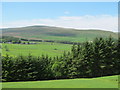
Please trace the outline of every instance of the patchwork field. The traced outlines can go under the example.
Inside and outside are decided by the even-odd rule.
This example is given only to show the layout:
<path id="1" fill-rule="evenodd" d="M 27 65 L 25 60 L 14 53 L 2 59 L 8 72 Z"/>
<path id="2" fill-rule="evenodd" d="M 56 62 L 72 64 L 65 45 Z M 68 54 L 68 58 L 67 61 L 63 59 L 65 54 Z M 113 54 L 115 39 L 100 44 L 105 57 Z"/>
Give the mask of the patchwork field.
<path id="1" fill-rule="evenodd" d="M 41 56 L 42 54 L 52 56 L 57 56 L 58 54 L 58 56 L 62 54 L 63 54 L 64 51 L 70 51 L 72 45 L 66 44 L 52 43 L 42 42 L 38 44 L 27 45 L 21 44 L 23 45 L 19 44 L 2 44 L 2 53 L 3 55 L 8 54 L 12 56 L 21 55 L 26 55 L 31 54 L 35 56 Z"/>
<path id="2" fill-rule="evenodd" d="M 3 82 L 2 85 L 3 88 L 118 88 L 118 77 L 117 75 L 115 76 L 110 76 L 97 78 L 89 79 L 80 78 L 82 79 L 78 78 L 80 79 L 71 79 L 61 80 L 57 80 L 41 81 L 36 81 L 20 82 Z"/>

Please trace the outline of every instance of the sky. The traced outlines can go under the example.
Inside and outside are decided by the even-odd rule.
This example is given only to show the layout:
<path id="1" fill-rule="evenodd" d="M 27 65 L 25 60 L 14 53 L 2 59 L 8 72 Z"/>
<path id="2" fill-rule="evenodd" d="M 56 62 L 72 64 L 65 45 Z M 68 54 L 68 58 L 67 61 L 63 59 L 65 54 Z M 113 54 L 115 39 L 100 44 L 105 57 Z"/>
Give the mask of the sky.
<path id="1" fill-rule="evenodd" d="M 67 28 L 86 29 L 99 29 L 111 31 L 116 32 L 118 31 L 118 3 L 116 2 L 3 2 L 2 5 L 2 24 L 0 27 L 1 28 L 6 28 L 21 27 L 35 25 L 41 25 L 54 26 Z"/>

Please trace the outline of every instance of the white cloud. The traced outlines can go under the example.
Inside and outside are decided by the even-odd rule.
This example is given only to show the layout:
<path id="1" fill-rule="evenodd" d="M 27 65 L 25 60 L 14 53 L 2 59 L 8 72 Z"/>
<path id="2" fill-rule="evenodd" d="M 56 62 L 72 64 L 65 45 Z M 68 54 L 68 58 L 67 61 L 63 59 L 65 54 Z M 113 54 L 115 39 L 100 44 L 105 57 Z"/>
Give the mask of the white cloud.
<path id="1" fill-rule="evenodd" d="M 84 29 L 99 29 L 111 31 L 118 32 L 118 17 L 116 16 L 106 15 L 102 15 L 94 16 L 87 15 L 83 16 L 62 16 L 55 19 L 41 19 L 25 20 L 15 21 L 13 22 L 3 23 L 3 26 L 6 27 L 20 27 L 34 25 L 40 25 L 55 26 L 69 28 Z"/>
<path id="2" fill-rule="evenodd" d="M 65 11 L 64 14 L 70 14 L 70 12 L 69 11 Z"/>

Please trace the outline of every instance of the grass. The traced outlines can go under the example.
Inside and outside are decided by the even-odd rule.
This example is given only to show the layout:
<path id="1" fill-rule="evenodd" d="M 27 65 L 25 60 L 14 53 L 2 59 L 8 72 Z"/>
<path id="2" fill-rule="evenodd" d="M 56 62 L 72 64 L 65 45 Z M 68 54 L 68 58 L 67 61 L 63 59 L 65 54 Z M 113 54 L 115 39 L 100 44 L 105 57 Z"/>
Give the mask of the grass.
<path id="1" fill-rule="evenodd" d="M 3 82 L 2 85 L 3 88 L 118 88 L 118 76 L 116 75 L 114 76 L 110 76 L 97 78 L 87 79 L 82 78 L 76 79 L 70 79 L 56 80 L 40 81 L 35 81 L 19 82 Z"/>
<path id="2" fill-rule="evenodd" d="M 46 42 L 42 42 L 38 44 L 25 45 L 17 44 L 2 44 L 2 53 L 3 55 L 8 54 L 12 56 L 23 55 L 28 55 L 29 53 L 33 55 L 34 56 L 41 56 L 42 54 L 52 56 L 58 56 L 62 55 L 64 51 L 70 51 L 72 45 L 65 44 L 53 43 Z M 6 46 L 8 50 L 7 52 L 5 48 L 6 48 Z"/>

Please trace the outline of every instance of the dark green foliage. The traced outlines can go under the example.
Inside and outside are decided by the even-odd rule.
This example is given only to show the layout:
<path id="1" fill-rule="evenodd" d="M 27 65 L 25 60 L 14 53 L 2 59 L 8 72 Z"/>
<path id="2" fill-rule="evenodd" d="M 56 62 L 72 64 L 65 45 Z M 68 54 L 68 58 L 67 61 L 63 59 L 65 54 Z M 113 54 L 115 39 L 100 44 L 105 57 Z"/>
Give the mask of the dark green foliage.
<path id="1" fill-rule="evenodd" d="M 2 36 L 2 42 L 11 42 L 16 43 L 16 42 L 20 43 L 22 41 L 18 40 L 20 39 L 15 37 L 9 36 Z"/>
<path id="2" fill-rule="evenodd" d="M 39 80 L 50 79 L 52 74 L 50 68 L 51 68 L 49 64 L 49 60 L 51 59 L 46 56 L 36 57 L 32 57 L 34 56 L 28 55 L 27 57 L 25 56 L 11 57 L 7 55 L 5 56 L 3 56 L 2 59 L 2 76 L 3 74 L 2 79 L 5 81 L 19 81 L 34 80 Z"/>
<path id="3" fill-rule="evenodd" d="M 53 58 L 47 56 L 42 55 L 41 57 L 35 57 L 29 54 L 28 56 L 24 57 L 22 56 L 12 57 L 8 56 L 10 55 L 2 56 L 2 70 L 3 80 L 6 81 L 17 81 L 36 80 L 44 80 L 53 79 L 72 78 L 78 78 L 83 77 L 87 78 L 91 77 L 98 77 L 110 75 L 116 75 L 120 74 L 119 68 L 120 66 L 120 37 L 118 40 L 114 40 L 114 39 L 110 37 L 106 39 L 101 38 L 97 38 L 92 42 L 86 42 L 80 45 L 73 45 L 73 46 L 70 52 L 64 52 L 64 54 L 63 55 L 59 57 L 57 56 Z"/>

